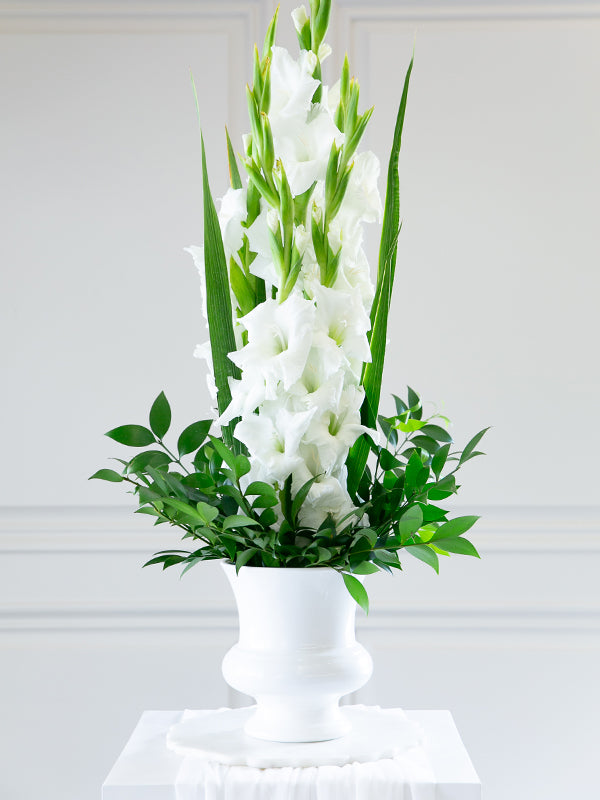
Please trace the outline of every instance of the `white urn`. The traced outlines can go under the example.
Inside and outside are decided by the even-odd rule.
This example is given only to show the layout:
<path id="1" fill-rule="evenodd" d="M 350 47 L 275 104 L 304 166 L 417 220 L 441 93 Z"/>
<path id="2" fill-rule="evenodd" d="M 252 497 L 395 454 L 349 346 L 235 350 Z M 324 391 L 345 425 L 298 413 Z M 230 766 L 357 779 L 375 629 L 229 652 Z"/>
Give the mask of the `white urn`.
<path id="1" fill-rule="evenodd" d="M 223 564 L 235 596 L 239 617 L 239 640 L 224 657 L 222 668 L 224 678 L 230 686 L 256 699 L 255 712 L 245 725 L 245 733 L 256 738 L 282 742 L 312 742 L 339 738 L 349 731 L 350 725 L 339 706 L 339 699 L 365 685 L 372 673 L 372 660 L 366 649 L 355 640 L 355 602 L 347 591 L 341 574 L 330 568 L 278 568 L 242 567 L 238 574 L 233 564 Z"/>

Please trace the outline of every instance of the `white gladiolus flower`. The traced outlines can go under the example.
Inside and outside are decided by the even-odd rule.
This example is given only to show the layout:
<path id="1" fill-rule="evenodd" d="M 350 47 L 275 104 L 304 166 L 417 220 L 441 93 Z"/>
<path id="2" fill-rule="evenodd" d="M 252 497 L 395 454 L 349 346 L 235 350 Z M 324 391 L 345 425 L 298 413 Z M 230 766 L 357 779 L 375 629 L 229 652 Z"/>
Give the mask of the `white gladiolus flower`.
<path id="1" fill-rule="evenodd" d="M 380 163 L 376 155 L 370 151 L 366 151 L 354 156 L 354 166 L 351 173 L 347 189 L 340 210 L 339 215 L 345 223 L 345 228 L 350 228 L 352 224 L 356 225 L 360 222 L 380 222 L 382 217 L 382 206 L 377 184 L 380 172 Z"/>
<path id="2" fill-rule="evenodd" d="M 192 257 L 200 278 L 201 307 L 202 313 L 208 323 L 207 304 L 206 281 L 205 271 L 204 252 L 204 246 L 199 246 L 191 245 L 183 249 L 188 252 Z"/>
<path id="3" fill-rule="evenodd" d="M 343 355 L 341 351 L 330 338 L 325 336 L 322 332 L 316 332 L 313 336 L 313 345 L 309 352 L 303 372 L 299 379 L 290 389 L 290 395 L 304 402 L 324 408 L 336 407 L 344 384 Z M 334 405 L 327 404 L 323 407 L 320 393 L 325 389 L 328 395 L 332 393 L 335 400 Z"/>
<path id="4" fill-rule="evenodd" d="M 304 440 L 307 446 L 315 448 L 319 464 L 318 471 L 329 475 L 339 471 L 343 466 L 349 449 L 360 435 L 369 430 L 360 423 L 360 409 L 364 395 L 362 388 L 350 385 L 343 390 L 337 410 L 328 410 L 319 416 L 315 415 L 306 433 Z"/>
<path id="5" fill-rule="evenodd" d="M 370 361 L 371 357 L 367 336 L 367 332 L 370 328 L 370 320 L 364 308 L 361 297 L 358 291 L 353 289 L 348 292 L 343 292 L 320 285 L 313 285 L 313 293 L 316 304 L 316 320 L 317 326 L 326 332 L 329 338 L 333 340 L 342 351 L 354 373 L 359 377 L 363 362 Z"/>
<path id="6" fill-rule="evenodd" d="M 208 367 L 206 379 L 209 393 L 216 408 L 217 403 L 217 388 L 215 382 L 211 347 L 210 344 L 210 340 L 205 342 L 197 345 L 193 354 L 195 358 L 204 359 L 206 362 Z"/>
<path id="7" fill-rule="evenodd" d="M 312 418 L 314 411 L 295 412 L 279 407 L 277 403 L 264 407 L 259 414 L 250 414 L 239 422 L 236 428 L 236 437 L 247 446 L 251 454 L 254 470 L 253 479 L 283 482 L 296 469 L 302 465 L 302 459 L 299 453 L 299 444 Z"/>
<path id="8" fill-rule="evenodd" d="M 265 281 L 266 299 L 234 323 L 237 349 L 228 356 L 241 370 L 241 379 L 230 379 L 232 402 L 217 421 L 221 426 L 240 416 L 234 435 L 247 447 L 251 468 L 243 481 L 262 480 L 281 486 L 291 475 L 293 495 L 309 480 L 315 479 L 299 515 L 302 524 L 316 529 L 330 514 L 337 523 L 355 510 L 346 487 L 347 477 L 345 463 L 350 448 L 365 429 L 359 415 L 365 392 L 359 384 L 363 364 L 371 359 L 368 335 L 374 289 L 363 247 L 362 223 L 381 220 L 382 208 L 377 186 L 380 169 L 378 160 L 371 152 L 355 153 L 346 193 L 336 216 L 327 225 L 328 244 L 339 261 L 333 286 L 323 286 L 312 237 L 312 219 L 321 227 L 328 211 L 325 207 L 325 178 L 332 142 L 341 148 L 346 138 L 333 122 L 340 98 L 340 82 L 330 88 L 322 85 L 319 104 L 312 101 L 320 82 L 313 77 L 318 57 L 312 52 L 303 50 L 295 61 L 284 48 L 273 46 L 270 67 L 271 95 L 268 115 L 276 163 L 281 162 L 293 196 L 297 197 L 315 185 L 304 218 L 295 220 L 292 240 L 300 260 L 298 279 L 285 300 L 279 303 L 281 253 L 273 250 L 273 232 L 285 237 L 280 211 L 261 198 L 259 215 L 247 229 L 247 189 L 229 189 L 220 201 L 219 219 L 227 262 L 239 251 L 246 235 L 253 257 L 242 264 L 252 275 Z M 206 317 L 203 248 L 188 247 L 201 274 L 203 312 Z M 309 19 L 305 6 L 301 6 L 292 13 L 296 30 L 301 32 Z M 195 354 L 209 361 L 209 380 L 213 376 L 209 343 L 198 347 Z M 258 153 L 249 136 L 243 138 L 244 153 L 255 158 Z M 328 44 L 320 43 L 318 58 L 321 62 L 332 52 Z M 216 403 L 213 379 L 210 393 Z M 379 437 L 375 431 L 367 430 L 374 439 Z"/>
<path id="9" fill-rule="evenodd" d="M 303 525 L 317 529 L 330 514 L 336 522 L 351 514 L 355 508 L 345 487 L 345 475 L 343 481 L 336 477 L 330 476 L 319 476 L 309 491 L 307 498 L 300 511 L 300 520 Z M 293 491 L 297 492 L 306 481 L 313 477 L 304 470 L 294 474 Z"/>
<path id="10" fill-rule="evenodd" d="M 332 49 L 330 45 L 326 42 L 322 42 L 319 47 L 318 52 L 318 58 L 321 63 L 332 54 Z"/>
<path id="11" fill-rule="evenodd" d="M 279 227 L 279 220 L 276 212 L 263 202 L 261 206 L 261 211 L 259 215 L 249 228 L 245 231 L 248 237 L 250 249 L 257 254 L 250 267 L 251 273 L 264 280 L 268 284 L 280 288 L 281 277 L 272 257 L 269 230 L 274 231 Z"/>
<path id="12" fill-rule="evenodd" d="M 269 117 L 273 127 L 281 116 L 296 119 L 301 118 L 310 110 L 312 98 L 319 85 L 319 81 L 312 77 L 316 64 L 316 55 L 310 51 L 302 51 L 299 58 L 296 62 L 284 48 L 274 46 L 272 50 L 271 63 L 271 99 Z"/>
<path id="13" fill-rule="evenodd" d="M 279 381 L 286 392 L 300 377 L 304 369 L 311 345 L 315 314 L 314 304 L 298 294 L 292 294 L 282 303 L 269 299 L 255 308 L 239 321 L 248 331 L 248 344 L 239 351 L 230 354 L 230 358 L 240 369 L 262 375 L 267 385 L 267 399 L 271 399 Z"/>
<path id="14" fill-rule="evenodd" d="M 218 420 L 219 424 L 223 426 L 228 424 L 236 417 L 246 418 L 247 416 L 252 415 L 259 406 L 264 402 L 266 395 L 266 387 L 264 378 L 260 375 L 254 375 L 244 374 L 241 380 L 237 380 L 230 378 L 229 383 L 232 398 L 230 403 Z"/>
<path id="15" fill-rule="evenodd" d="M 282 115 L 272 121 L 273 138 L 276 152 L 281 159 L 293 194 L 298 195 L 303 193 L 316 181 L 325 179 L 327 163 L 332 143 L 341 144 L 345 137 L 335 125 L 331 116 L 324 106 L 314 106 L 304 121 Z"/>
<path id="16" fill-rule="evenodd" d="M 228 263 L 231 256 L 237 252 L 242 246 L 243 229 L 241 223 L 245 220 L 247 215 L 246 200 L 246 189 L 234 189 L 230 188 L 222 198 L 218 215 L 222 234 L 225 253 Z"/>

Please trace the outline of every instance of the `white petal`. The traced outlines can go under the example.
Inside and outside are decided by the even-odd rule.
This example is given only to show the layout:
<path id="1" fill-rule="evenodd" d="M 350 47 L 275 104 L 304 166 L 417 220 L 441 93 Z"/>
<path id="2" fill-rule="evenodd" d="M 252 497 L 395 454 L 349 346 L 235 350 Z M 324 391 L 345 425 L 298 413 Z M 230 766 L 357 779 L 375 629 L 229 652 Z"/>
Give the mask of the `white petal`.
<path id="1" fill-rule="evenodd" d="M 199 275 L 200 279 L 201 307 L 202 313 L 206 321 L 208 322 L 207 308 L 206 289 L 205 267 L 204 258 L 204 246 L 199 246 L 191 245 L 183 250 L 191 254 Z"/>
<path id="2" fill-rule="evenodd" d="M 232 254 L 236 253 L 242 245 L 242 240 L 245 230 L 241 224 L 247 217 L 246 198 L 246 189 L 234 189 L 230 188 L 223 197 L 220 202 L 220 209 L 218 215 L 222 234 L 227 263 Z"/>
<path id="3" fill-rule="evenodd" d="M 302 51 L 298 60 L 293 60 L 286 48 L 275 46 L 272 49 L 271 72 L 271 102 L 269 115 L 272 125 L 280 115 L 298 118 L 309 111 L 314 93 L 319 85 L 319 81 L 311 77 L 316 65 L 316 55 L 309 51 Z"/>
<path id="4" fill-rule="evenodd" d="M 301 5 L 300 7 L 294 9 L 291 13 L 292 18 L 295 28 L 298 33 L 302 33 L 301 32 L 304 26 L 309 20 L 307 12 L 305 6 Z"/>
<path id="5" fill-rule="evenodd" d="M 217 401 L 217 390 L 215 382 L 211 348 L 209 340 L 205 342 L 197 345 L 193 354 L 195 358 L 204 359 L 207 363 L 208 368 L 206 377 L 209 393 L 214 404 L 216 407 Z"/>
<path id="6" fill-rule="evenodd" d="M 243 372 L 249 372 L 264 379 L 266 386 L 266 396 L 271 398 L 280 381 L 286 391 L 300 378 L 305 367 L 312 340 L 315 312 L 314 304 L 297 293 L 292 293 L 282 304 L 271 298 L 260 304 L 239 321 L 246 327 L 248 334 L 248 344 L 240 350 L 230 355 L 230 359 L 239 366 Z"/>

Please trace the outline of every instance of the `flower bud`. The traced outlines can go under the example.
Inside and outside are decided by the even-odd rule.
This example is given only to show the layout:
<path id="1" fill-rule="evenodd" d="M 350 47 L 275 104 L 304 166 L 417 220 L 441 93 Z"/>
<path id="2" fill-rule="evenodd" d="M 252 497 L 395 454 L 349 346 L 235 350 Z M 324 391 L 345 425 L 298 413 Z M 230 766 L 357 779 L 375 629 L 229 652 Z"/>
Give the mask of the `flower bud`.
<path id="1" fill-rule="evenodd" d="M 306 6 L 302 5 L 295 9 L 291 13 L 292 19 L 296 30 L 298 34 L 301 34 L 306 24 L 309 24 L 309 18 L 305 7 Z"/>
<path id="2" fill-rule="evenodd" d="M 275 160 L 275 155 L 273 137 L 269 119 L 266 113 L 262 112 L 261 115 L 261 120 L 263 147 L 263 167 L 266 173 L 270 173 L 273 171 Z"/>

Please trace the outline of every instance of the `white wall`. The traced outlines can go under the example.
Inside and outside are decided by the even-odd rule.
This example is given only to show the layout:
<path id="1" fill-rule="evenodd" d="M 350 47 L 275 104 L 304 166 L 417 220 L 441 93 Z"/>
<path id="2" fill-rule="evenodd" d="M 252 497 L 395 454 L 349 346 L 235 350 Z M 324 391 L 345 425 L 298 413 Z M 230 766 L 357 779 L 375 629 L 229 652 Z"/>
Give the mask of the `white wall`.
<path id="1" fill-rule="evenodd" d="M 204 105 L 203 122 L 215 194 L 226 188 L 223 123 L 236 135 L 245 129 L 243 92 L 253 43 L 264 32 L 270 2 L 11 3 L 0 0 L 0 160 L 2 392 L 0 398 L 4 458 L 0 466 L 0 797 L 10 800 L 91 800 L 143 708 L 211 706 L 235 701 L 219 677 L 219 660 L 236 635 L 232 602 L 218 567 L 204 566 L 185 577 L 138 568 L 149 553 L 175 542 L 131 515 L 118 488 L 85 480 L 116 450 L 101 433 L 122 422 L 144 421 L 152 398 L 164 387 L 181 426 L 209 413 L 202 366 L 190 354 L 205 335 L 199 312 L 197 277 L 182 247 L 201 238 L 199 143 L 189 80 L 191 67 Z M 483 561 L 452 559 L 439 578 L 414 561 L 400 578 L 372 582 L 372 614 L 360 623 L 361 637 L 376 659 L 376 675 L 359 699 L 384 705 L 451 708 L 491 800 L 585 796 L 592 785 L 600 696 L 594 681 L 599 653 L 600 501 L 595 483 L 600 383 L 596 359 L 599 246 L 594 223 L 599 203 L 600 4 L 339 3 L 331 34 L 339 57 L 347 47 L 366 104 L 376 103 L 369 144 L 385 160 L 403 77 L 416 35 L 416 59 L 401 162 L 403 226 L 386 388 L 400 393 L 408 382 L 449 413 L 458 440 L 491 423 L 487 457 L 466 469 L 460 504 L 485 514 L 475 538 Z M 293 44 L 283 2 L 282 41 Z"/>

